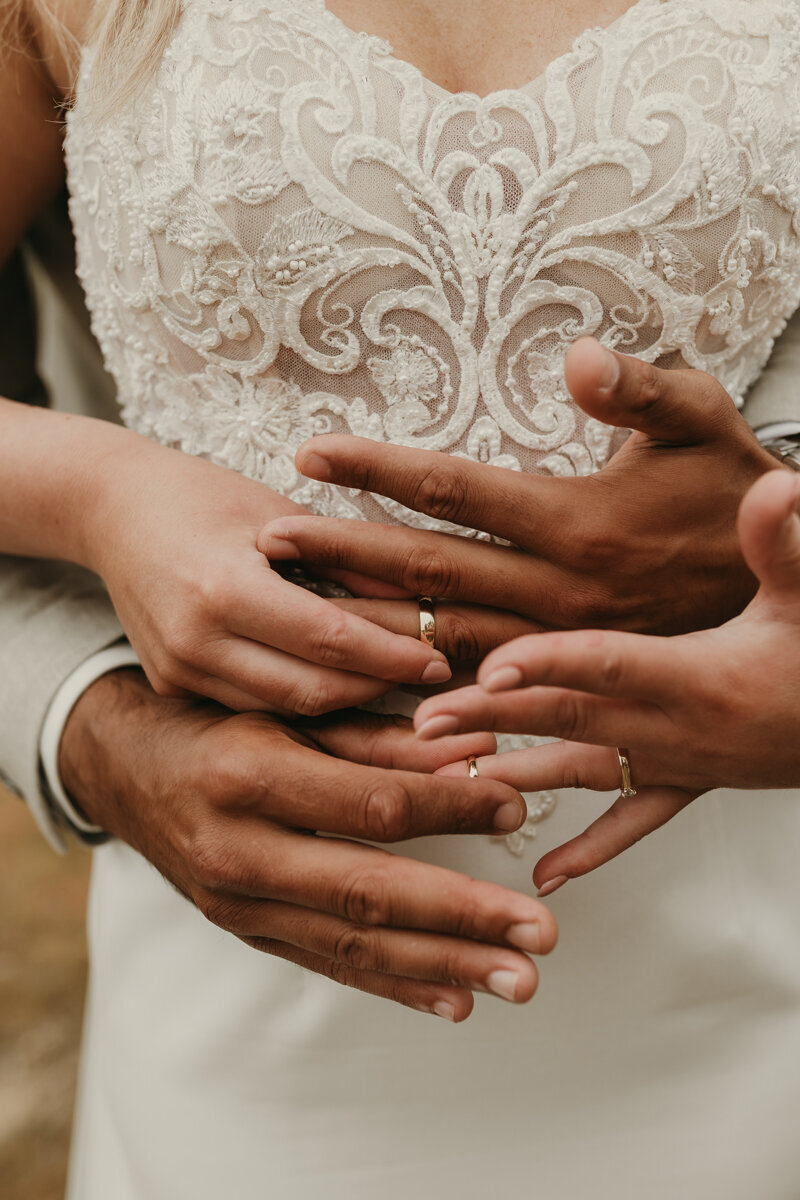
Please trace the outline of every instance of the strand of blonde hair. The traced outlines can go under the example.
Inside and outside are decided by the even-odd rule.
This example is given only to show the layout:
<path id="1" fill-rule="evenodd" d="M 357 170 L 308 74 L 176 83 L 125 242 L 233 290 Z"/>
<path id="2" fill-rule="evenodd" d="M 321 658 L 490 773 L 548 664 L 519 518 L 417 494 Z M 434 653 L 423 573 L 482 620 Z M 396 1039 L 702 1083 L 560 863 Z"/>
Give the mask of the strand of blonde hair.
<path id="1" fill-rule="evenodd" d="M 156 70 L 180 15 L 183 0 L 89 0 L 87 18 L 81 31 L 75 31 L 75 22 L 69 20 L 69 0 L 0 0 L 0 39 L 38 53 L 44 34 L 67 60 L 75 61 L 83 44 L 93 45 L 95 49 L 91 85 L 101 109 L 117 107 L 129 100 Z"/>

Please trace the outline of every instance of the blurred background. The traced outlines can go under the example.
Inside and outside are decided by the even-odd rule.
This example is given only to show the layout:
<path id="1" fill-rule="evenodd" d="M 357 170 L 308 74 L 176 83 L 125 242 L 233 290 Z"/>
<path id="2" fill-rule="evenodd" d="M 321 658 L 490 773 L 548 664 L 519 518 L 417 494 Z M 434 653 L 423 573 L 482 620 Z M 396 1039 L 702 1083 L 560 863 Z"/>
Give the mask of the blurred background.
<path id="1" fill-rule="evenodd" d="M 41 837 L 23 803 L 0 788 L 0 1197 L 4 1200 L 63 1200 L 68 1144 L 74 1097 L 82 1010 L 86 976 L 86 950 L 84 928 L 90 854 L 77 846 L 65 857 L 55 854 Z"/>

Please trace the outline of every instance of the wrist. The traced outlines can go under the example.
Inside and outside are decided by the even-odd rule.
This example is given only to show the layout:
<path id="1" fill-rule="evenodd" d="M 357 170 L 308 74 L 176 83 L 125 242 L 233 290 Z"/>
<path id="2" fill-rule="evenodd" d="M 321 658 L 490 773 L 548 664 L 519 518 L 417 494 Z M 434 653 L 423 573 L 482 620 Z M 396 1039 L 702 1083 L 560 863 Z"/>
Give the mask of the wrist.
<path id="1" fill-rule="evenodd" d="M 120 783 L 123 771 L 127 780 L 131 777 L 130 766 L 126 767 L 127 752 L 146 753 L 148 719 L 152 720 L 151 705 L 156 698 L 141 668 L 127 667 L 102 675 L 85 690 L 73 707 L 64 726 L 58 750 L 58 769 L 61 781 L 70 800 L 88 821 L 115 835 L 121 834 L 120 821 L 122 790 Z"/>

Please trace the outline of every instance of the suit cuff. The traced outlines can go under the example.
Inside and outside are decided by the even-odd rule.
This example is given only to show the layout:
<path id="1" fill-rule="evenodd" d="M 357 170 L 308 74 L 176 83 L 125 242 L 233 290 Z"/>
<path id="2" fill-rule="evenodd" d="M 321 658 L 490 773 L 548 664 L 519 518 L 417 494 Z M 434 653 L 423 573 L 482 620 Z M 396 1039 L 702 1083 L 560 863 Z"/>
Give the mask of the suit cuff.
<path id="1" fill-rule="evenodd" d="M 128 641 L 122 641 L 93 655 L 73 671 L 62 684 L 51 701 L 40 732 L 39 749 L 41 770 L 51 802 L 58 811 L 64 825 L 82 840 L 94 842 L 105 834 L 101 828 L 89 822 L 72 803 L 61 781 L 58 764 L 61 738 L 69 716 L 79 699 L 90 686 L 105 674 L 125 667 L 140 666 L 138 657 Z"/>
<path id="2" fill-rule="evenodd" d="M 782 439 L 800 437 L 800 421 L 783 421 L 761 426 L 754 430 L 761 445 Z"/>

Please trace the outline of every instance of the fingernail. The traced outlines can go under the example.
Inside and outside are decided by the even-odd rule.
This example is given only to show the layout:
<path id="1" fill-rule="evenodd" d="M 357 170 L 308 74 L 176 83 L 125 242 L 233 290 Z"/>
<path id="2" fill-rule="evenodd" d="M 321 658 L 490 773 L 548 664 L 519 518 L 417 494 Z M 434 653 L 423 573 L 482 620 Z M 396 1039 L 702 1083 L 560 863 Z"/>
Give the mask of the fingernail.
<path id="1" fill-rule="evenodd" d="M 494 994 L 509 1001 L 514 1001 L 519 977 L 515 972 L 508 970 L 497 970 L 488 975 L 487 984 L 490 991 Z"/>
<path id="2" fill-rule="evenodd" d="M 303 455 L 301 471 L 305 476 L 310 477 L 323 482 L 331 482 L 331 477 L 330 464 L 328 460 L 314 452 Z"/>
<path id="3" fill-rule="evenodd" d="M 598 390 L 603 391 L 607 391 L 614 387 L 619 380 L 620 370 L 618 359 L 613 353 L 606 349 L 601 347 L 603 352 L 602 357 L 602 367 L 598 384 Z"/>
<path id="4" fill-rule="evenodd" d="M 541 933 L 539 924 L 535 922 L 510 925 L 506 932 L 506 940 L 518 949 L 532 953 L 541 953 Z"/>
<path id="5" fill-rule="evenodd" d="M 455 716 L 443 714 L 429 719 L 416 731 L 417 737 L 423 740 L 430 740 L 460 732 L 460 723 Z"/>
<path id="6" fill-rule="evenodd" d="M 455 1021 L 455 1009 L 453 1005 L 445 1001 L 441 1000 L 434 1003 L 431 1010 L 433 1014 L 453 1022 Z"/>
<path id="7" fill-rule="evenodd" d="M 488 692 L 500 692 L 509 690 L 519 687 L 523 681 L 522 671 L 518 667 L 506 666 L 490 674 L 481 684 L 482 688 Z"/>
<path id="8" fill-rule="evenodd" d="M 265 554 L 267 560 L 295 560 L 300 558 L 299 550 L 295 544 L 278 536 L 270 535 L 266 543 Z"/>
<path id="9" fill-rule="evenodd" d="M 452 677 L 452 671 L 446 662 L 437 660 L 428 664 L 421 676 L 421 682 L 429 684 L 443 683 Z"/>
<path id="10" fill-rule="evenodd" d="M 518 829 L 524 820 L 525 814 L 521 805 L 514 802 L 506 802 L 497 809 L 494 816 L 494 826 L 501 833 L 510 833 Z"/>
<path id="11" fill-rule="evenodd" d="M 537 893 L 538 898 L 542 898 L 550 895 L 565 884 L 570 879 L 565 874 L 554 878 L 548 881 L 540 887 Z"/>

